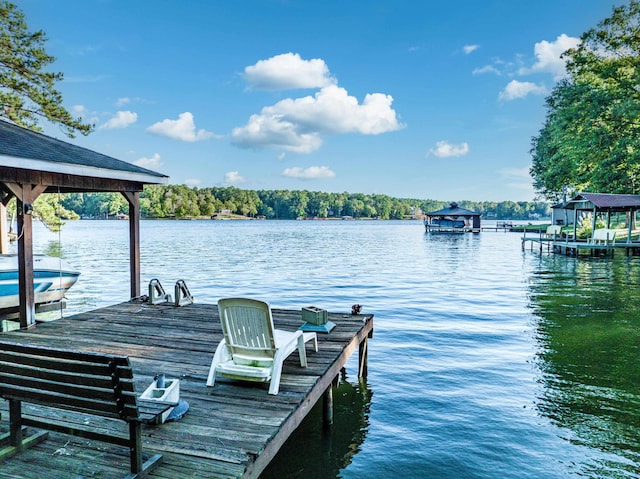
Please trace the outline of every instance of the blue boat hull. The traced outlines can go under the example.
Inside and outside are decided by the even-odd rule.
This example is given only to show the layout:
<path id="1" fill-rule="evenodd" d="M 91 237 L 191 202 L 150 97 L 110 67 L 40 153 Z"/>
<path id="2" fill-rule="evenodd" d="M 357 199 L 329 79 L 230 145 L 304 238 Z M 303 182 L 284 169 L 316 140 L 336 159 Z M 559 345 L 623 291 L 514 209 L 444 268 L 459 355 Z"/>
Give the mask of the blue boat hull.
<path id="1" fill-rule="evenodd" d="M 81 273 L 71 268 L 64 260 L 43 255 L 34 255 L 34 295 L 36 304 L 43 304 L 61 300 L 68 289 L 75 284 Z M 16 255 L 0 255 L 0 309 L 19 307 L 18 263 Z"/>

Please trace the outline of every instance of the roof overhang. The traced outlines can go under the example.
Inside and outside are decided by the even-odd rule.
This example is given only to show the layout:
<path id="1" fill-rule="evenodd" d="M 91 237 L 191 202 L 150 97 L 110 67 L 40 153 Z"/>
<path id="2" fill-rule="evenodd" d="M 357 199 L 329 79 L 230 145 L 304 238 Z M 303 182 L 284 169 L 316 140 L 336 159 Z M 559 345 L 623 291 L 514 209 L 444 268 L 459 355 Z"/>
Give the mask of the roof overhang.
<path id="1" fill-rule="evenodd" d="M 0 155 L 0 164 L 3 166 L 35 171 L 77 176 L 97 178 L 148 184 L 168 184 L 168 176 L 158 174 L 117 170 L 81 165 L 15 157 L 12 156 Z"/>
<path id="2" fill-rule="evenodd" d="M 564 205 L 564 209 L 585 210 L 590 210 L 616 212 L 634 211 L 640 209 L 640 195 L 618 194 L 580 193 L 570 200 Z"/>

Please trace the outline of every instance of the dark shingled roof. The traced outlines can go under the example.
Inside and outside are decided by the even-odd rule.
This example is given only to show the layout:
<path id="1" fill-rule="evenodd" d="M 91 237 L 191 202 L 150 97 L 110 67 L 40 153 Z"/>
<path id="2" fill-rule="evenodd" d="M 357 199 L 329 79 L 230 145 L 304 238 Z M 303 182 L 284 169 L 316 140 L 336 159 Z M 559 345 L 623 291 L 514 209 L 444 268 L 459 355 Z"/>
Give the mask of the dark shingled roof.
<path id="1" fill-rule="evenodd" d="M 482 214 L 475 212 L 459 207 L 456 202 L 452 202 L 449 207 L 434 212 L 426 213 L 426 216 L 479 216 Z"/>
<path id="2" fill-rule="evenodd" d="M 165 182 L 167 176 L 72 144 L 17 126 L 6 121 L 0 121 L 0 155 L 10 157 L 44 161 L 59 164 L 74 165 L 80 167 L 89 167 L 120 172 L 146 175 L 158 178 L 158 183 Z M 3 161 L 0 157 L 0 167 Z"/>
<path id="3" fill-rule="evenodd" d="M 569 202 L 567 203 L 576 203 L 585 200 L 590 201 L 595 207 L 603 209 L 619 209 L 640 208 L 640 195 L 624 194 L 587 193 L 580 193 Z"/>

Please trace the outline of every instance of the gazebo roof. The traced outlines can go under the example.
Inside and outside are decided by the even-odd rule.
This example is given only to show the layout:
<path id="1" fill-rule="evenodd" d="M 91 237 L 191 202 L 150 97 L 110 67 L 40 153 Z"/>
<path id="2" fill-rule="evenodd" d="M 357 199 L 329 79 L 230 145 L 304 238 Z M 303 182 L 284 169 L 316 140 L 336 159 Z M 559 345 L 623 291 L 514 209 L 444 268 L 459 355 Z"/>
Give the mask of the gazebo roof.
<path id="1" fill-rule="evenodd" d="M 481 216 L 481 214 L 476 212 L 459 207 L 457 203 L 452 202 L 449 207 L 434 212 L 426 213 L 426 216 Z"/>
<path id="2" fill-rule="evenodd" d="M 587 193 L 586 193 L 579 194 L 565 204 L 564 208 L 571 209 L 599 209 L 615 211 L 626 211 L 630 209 L 636 209 L 640 208 L 640 195 L 624 194 Z"/>
<path id="3" fill-rule="evenodd" d="M 14 168 L 65 175 L 70 175 L 149 184 L 167 184 L 168 176 L 63 141 L 15 125 L 6 121 L 0 121 L 0 166 Z"/>

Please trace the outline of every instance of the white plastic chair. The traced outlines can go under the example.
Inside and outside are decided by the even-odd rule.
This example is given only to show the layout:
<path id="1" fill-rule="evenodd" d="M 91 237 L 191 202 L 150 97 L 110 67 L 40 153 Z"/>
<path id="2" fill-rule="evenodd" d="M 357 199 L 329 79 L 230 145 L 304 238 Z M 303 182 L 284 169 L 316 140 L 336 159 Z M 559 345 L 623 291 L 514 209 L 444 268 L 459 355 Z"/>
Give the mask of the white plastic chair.
<path id="1" fill-rule="evenodd" d="M 269 304 L 258 300 L 243 298 L 227 298 L 218 300 L 218 306 L 224 338 L 217 347 L 210 368 L 206 385 L 214 386 L 216 374 L 227 378 L 250 381 L 265 382 L 270 381 L 269 394 L 278 395 L 283 361 L 294 351 L 298 349 L 301 367 L 307 367 L 305 341 L 312 340 L 317 352 L 317 339 L 315 333 L 310 334 L 300 331 L 290 332 L 275 329 Z"/>

